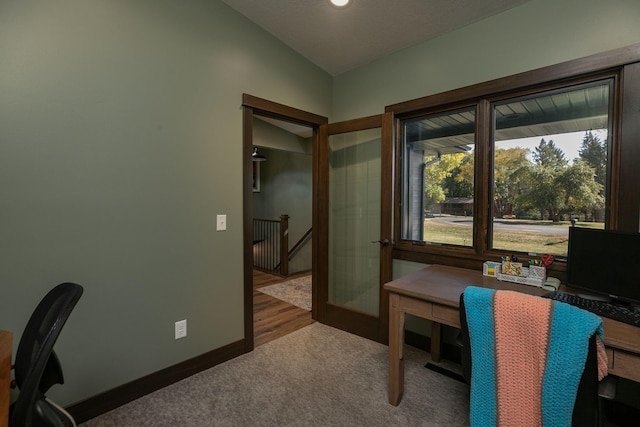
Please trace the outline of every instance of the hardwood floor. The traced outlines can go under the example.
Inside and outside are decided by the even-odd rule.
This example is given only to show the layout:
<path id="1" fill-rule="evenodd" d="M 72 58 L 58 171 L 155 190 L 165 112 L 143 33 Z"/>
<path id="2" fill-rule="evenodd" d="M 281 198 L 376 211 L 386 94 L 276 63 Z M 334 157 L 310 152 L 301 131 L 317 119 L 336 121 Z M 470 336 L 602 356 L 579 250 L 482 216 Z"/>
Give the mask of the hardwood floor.
<path id="1" fill-rule="evenodd" d="M 253 305 L 254 313 L 254 348 L 295 331 L 315 322 L 310 312 L 258 291 L 258 288 L 271 285 L 295 278 L 311 274 L 310 272 L 306 272 L 286 277 L 286 278 L 276 275 L 269 274 L 258 270 L 253 270 L 253 297 L 254 301 Z"/>

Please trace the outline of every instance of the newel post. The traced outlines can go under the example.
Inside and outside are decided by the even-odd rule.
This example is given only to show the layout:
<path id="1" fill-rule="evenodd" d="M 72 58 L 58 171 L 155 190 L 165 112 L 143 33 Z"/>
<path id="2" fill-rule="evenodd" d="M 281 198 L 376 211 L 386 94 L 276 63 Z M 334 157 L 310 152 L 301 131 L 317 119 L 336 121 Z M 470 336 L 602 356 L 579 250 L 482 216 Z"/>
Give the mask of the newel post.
<path id="1" fill-rule="evenodd" d="M 288 227 L 288 222 L 289 216 L 285 214 L 280 216 L 281 223 L 280 224 L 280 274 L 283 276 L 288 276 L 288 236 L 289 232 Z"/>

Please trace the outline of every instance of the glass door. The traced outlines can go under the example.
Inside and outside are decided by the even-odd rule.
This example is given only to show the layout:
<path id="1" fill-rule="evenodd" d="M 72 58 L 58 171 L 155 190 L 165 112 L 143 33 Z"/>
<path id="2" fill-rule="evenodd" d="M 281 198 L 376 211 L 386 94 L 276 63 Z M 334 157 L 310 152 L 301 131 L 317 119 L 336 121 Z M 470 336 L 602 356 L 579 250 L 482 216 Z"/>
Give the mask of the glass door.
<path id="1" fill-rule="evenodd" d="M 319 270 L 323 272 L 319 278 L 319 301 L 318 321 L 385 343 L 388 335 L 388 299 L 381 286 L 391 279 L 391 195 L 392 149 L 391 114 L 326 125 L 321 128 L 318 160 L 320 201 L 319 222 L 324 225 Z"/>

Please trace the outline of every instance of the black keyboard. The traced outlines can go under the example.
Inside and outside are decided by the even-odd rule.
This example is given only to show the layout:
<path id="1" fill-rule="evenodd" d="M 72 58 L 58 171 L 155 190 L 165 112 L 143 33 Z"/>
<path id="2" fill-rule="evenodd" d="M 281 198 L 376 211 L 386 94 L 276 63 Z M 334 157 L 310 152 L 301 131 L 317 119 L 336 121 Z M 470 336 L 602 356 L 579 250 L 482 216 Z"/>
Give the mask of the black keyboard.
<path id="1" fill-rule="evenodd" d="M 544 294 L 543 297 L 566 303 L 591 312 L 599 316 L 605 317 L 635 326 L 640 327 L 640 312 L 634 310 L 632 307 L 605 301 L 585 298 L 575 295 L 557 291 Z"/>

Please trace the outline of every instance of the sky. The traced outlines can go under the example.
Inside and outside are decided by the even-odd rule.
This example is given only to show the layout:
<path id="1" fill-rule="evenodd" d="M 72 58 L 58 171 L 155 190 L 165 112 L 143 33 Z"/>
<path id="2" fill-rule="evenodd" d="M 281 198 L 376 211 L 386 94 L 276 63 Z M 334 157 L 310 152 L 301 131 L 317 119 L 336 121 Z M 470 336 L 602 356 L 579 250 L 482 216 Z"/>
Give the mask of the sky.
<path id="1" fill-rule="evenodd" d="M 579 157 L 579 150 L 586 131 L 577 132 L 526 138 L 500 141 L 496 143 L 497 148 L 526 148 L 530 150 L 530 154 L 528 156 L 529 160 L 533 160 L 531 154 L 543 138 L 547 141 L 553 140 L 555 146 L 563 150 L 565 157 L 571 164 L 575 158 Z M 607 129 L 595 130 L 591 132 L 602 141 L 606 140 L 607 136 Z"/>

